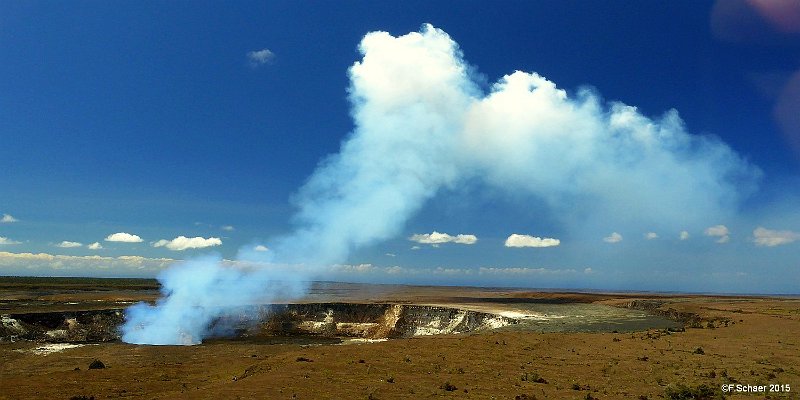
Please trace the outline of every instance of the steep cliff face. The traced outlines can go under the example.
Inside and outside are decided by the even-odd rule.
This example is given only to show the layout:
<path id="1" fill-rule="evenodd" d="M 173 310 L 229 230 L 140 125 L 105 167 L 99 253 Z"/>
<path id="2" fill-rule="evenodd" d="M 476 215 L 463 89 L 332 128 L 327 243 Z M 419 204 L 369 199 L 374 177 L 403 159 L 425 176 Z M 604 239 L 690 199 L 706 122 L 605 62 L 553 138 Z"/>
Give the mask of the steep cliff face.
<path id="1" fill-rule="evenodd" d="M 444 307 L 395 304 L 312 303 L 303 304 L 268 305 L 233 309 L 226 316 L 215 321 L 210 328 L 213 336 L 282 336 L 309 335 L 327 337 L 342 337 L 376 339 L 408 337 L 424 335 L 453 334 L 492 329 L 518 323 L 515 319 L 492 314 Z M 29 340 L 52 342 L 95 342 L 120 340 L 118 328 L 124 319 L 124 309 L 90 311 L 17 314 L 0 315 L 0 341 Z"/>
<path id="2" fill-rule="evenodd" d="M 368 338 L 389 338 L 444 334 L 451 334 L 492 329 L 518 323 L 515 319 L 492 314 L 444 307 L 392 304 L 315 303 L 317 304 L 300 304 L 277 306 L 271 318 L 262 326 L 262 331 L 270 333 L 306 334 Z"/>
<path id="3" fill-rule="evenodd" d="M 116 329 L 123 321 L 123 310 L 114 309 L 110 310 L 102 310 L 66 312 L 14 314 L 0 316 L 0 341 L 28 340 L 43 341 L 56 343 L 65 342 L 101 342 L 117 340 L 120 336 Z"/>

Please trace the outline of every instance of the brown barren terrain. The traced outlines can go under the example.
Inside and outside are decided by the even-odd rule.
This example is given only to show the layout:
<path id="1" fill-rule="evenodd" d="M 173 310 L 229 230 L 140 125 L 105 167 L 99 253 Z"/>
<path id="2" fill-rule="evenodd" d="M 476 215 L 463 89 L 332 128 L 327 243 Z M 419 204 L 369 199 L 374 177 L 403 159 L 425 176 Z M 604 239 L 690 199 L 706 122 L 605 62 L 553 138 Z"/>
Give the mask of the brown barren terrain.
<path id="1" fill-rule="evenodd" d="M 484 333 L 406 338 L 371 343 L 338 345 L 298 339 L 265 341 L 216 339 L 194 346 L 146 346 L 126 344 L 118 341 L 89 344 L 42 355 L 34 350 L 57 345 L 22 340 L 0 342 L 0 399 L 84 399 L 135 398 L 158 399 L 407 399 L 430 398 L 517 399 L 662 399 L 701 393 L 704 385 L 713 392 L 707 398 L 722 398 L 722 384 L 766 385 L 766 393 L 725 393 L 725 399 L 800 398 L 800 298 L 534 292 L 500 289 L 343 285 L 327 301 L 453 304 L 487 310 L 500 310 L 521 301 L 602 303 L 619 307 L 635 307 L 682 320 L 687 326 L 683 332 L 663 329 L 624 333 L 602 332 L 542 333 L 504 329 Z M 155 299 L 158 285 L 151 281 L 77 283 L 68 281 L 50 283 L 0 278 L 0 314 L 120 307 L 121 302 Z M 88 369 L 93 360 L 101 360 L 105 368 Z M 769 392 L 770 385 L 783 385 L 780 392 Z M 310 299 L 324 294 L 312 292 Z"/>

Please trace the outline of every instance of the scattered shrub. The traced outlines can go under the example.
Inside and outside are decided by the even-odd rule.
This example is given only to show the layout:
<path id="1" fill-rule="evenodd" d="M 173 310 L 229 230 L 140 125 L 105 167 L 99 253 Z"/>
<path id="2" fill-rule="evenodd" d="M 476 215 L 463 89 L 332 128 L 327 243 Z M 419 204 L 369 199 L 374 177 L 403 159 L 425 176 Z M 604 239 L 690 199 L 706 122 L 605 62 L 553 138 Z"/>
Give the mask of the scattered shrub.
<path id="1" fill-rule="evenodd" d="M 70 397 L 70 400 L 95 400 L 95 397 L 93 396 L 80 395 L 78 396 L 74 396 Z"/>
<path id="2" fill-rule="evenodd" d="M 90 363 L 88 367 L 90 369 L 102 369 L 106 368 L 105 364 L 101 361 L 97 359 L 96 359 Z"/>
<path id="3" fill-rule="evenodd" d="M 299 362 L 313 362 L 313 360 L 305 357 L 300 356 L 302 357 L 297 357 L 296 361 Z"/>
<path id="4" fill-rule="evenodd" d="M 523 381 L 527 381 L 537 383 L 547 384 L 548 382 L 543 378 L 536 373 L 534 372 L 527 372 L 522 374 L 521 379 Z"/>
<path id="5" fill-rule="evenodd" d="M 702 347 L 698 347 L 692 352 L 695 354 L 704 355 L 705 353 Z"/>
<path id="6" fill-rule="evenodd" d="M 719 388 L 713 388 L 705 384 L 701 384 L 694 387 L 687 386 L 682 384 L 679 384 L 674 386 L 670 385 L 665 390 L 665 398 L 669 400 L 706 400 L 725 399 Z"/>
<path id="7" fill-rule="evenodd" d="M 514 399 L 515 400 L 538 400 L 536 396 L 534 395 L 522 394 L 520 395 L 516 395 Z"/>
<path id="8" fill-rule="evenodd" d="M 571 386 L 572 390 L 581 390 L 581 386 L 579 384 L 575 383 L 574 382 Z"/>
<path id="9" fill-rule="evenodd" d="M 457 390 L 457 387 L 449 382 L 450 381 L 447 381 L 441 385 L 440 388 L 441 389 L 448 391 L 453 391 Z"/>

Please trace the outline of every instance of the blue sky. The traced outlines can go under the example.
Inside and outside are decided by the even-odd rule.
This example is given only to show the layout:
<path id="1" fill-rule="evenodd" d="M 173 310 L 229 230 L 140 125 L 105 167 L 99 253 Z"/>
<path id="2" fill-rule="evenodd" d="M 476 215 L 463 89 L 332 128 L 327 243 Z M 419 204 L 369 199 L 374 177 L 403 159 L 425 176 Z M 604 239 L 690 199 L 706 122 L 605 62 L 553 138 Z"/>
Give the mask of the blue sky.
<path id="1" fill-rule="evenodd" d="M 661 171 L 658 160 L 633 165 L 643 171 L 604 188 L 591 188 L 537 175 L 535 190 L 515 190 L 524 180 L 507 179 L 506 171 L 471 174 L 455 183 L 447 181 L 386 231 L 363 240 L 355 238 L 314 277 L 357 281 L 733 292 L 796 292 L 800 281 L 800 123 L 794 115 L 800 113 L 800 25 L 791 10 L 777 13 L 738 2 L 669 1 L 640 3 L 516 2 L 411 2 L 376 4 L 372 2 L 3 2 L 0 9 L 0 214 L 9 216 L 0 225 L 0 274 L 131 276 L 151 276 L 174 260 L 214 252 L 233 261 L 241 250 L 263 245 L 271 251 L 309 223 L 303 213 L 309 197 L 301 190 L 325 157 L 337 153 L 356 127 L 349 68 L 364 57 L 358 46 L 368 32 L 386 31 L 394 38 L 421 30 L 429 22 L 458 44 L 478 98 L 489 94 L 496 83 L 517 70 L 540 75 L 577 100 L 583 88 L 592 88 L 605 116 L 616 101 L 637 108 L 639 115 L 660 123 L 664 114 L 676 109 L 690 137 L 711 138 L 737 158 L 722 165 L 703 157 L 668 168 L 688 170 L 665 181 L 683 188 L 680 178 L 715 173 L 729 186 L 697 198 L 697 216 L 672 224 L 651 216 L 693 209 L 676 198 L 695 191 L 640 189 L 654 185 L 645 171 Z M 511 234 L 558 240 L 545 247 L 506 247 Z M 476 170 L 490 170 L 506 157 L 500 144 L 489 153 L 475 158 Z M 519 157 L 555 156 L 544 168 L 559 169 L 558 144 L 549 151 L 532 150 Z M 115 232 L 136 235 L 141 241 L 107 241 Z M 381 211 L 357 208 L 359 216 Z M 727 177 L 744 168 L 746 177 Z M 580 166 L 598 161 L 590 155 Z"/>

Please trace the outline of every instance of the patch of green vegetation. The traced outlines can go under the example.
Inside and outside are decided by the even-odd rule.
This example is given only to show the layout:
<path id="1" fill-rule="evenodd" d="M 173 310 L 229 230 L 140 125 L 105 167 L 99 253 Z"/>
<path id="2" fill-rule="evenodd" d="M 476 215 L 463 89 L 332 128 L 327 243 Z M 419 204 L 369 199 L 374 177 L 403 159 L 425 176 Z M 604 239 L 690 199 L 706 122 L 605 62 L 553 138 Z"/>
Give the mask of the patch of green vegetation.
<path id="1" fill-rule="evenodd" d="M 719 388 L 714 388 L 705 384 L 701 384 L 696 386 L 688 386 L 681 384 L 667 386 L 665 390 L 665 398 L 669 400 L 711 400 L 724 399 L 724 395 Z"/>

